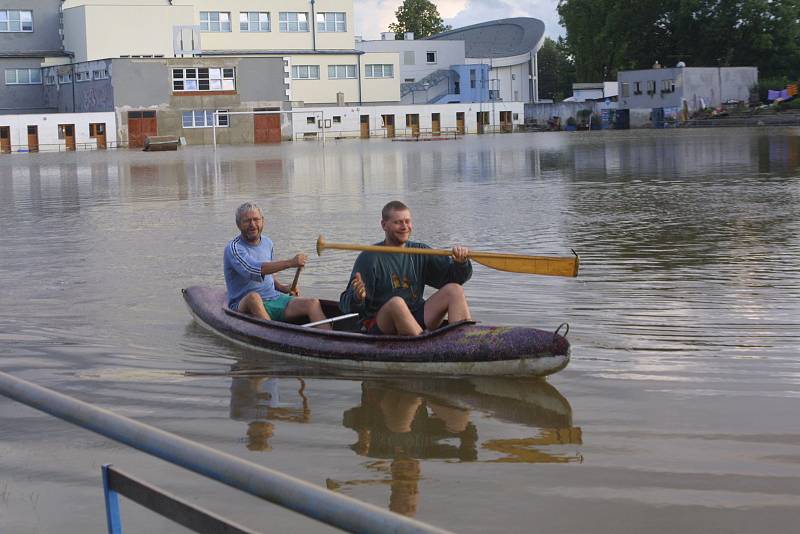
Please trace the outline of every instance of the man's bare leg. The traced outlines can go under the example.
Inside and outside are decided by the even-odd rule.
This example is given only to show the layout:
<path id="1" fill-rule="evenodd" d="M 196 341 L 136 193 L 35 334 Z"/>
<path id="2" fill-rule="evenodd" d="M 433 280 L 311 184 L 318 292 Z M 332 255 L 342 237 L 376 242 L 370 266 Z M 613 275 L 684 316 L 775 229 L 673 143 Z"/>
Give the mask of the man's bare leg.
<path id="1" fill-rule="evenodd" d="M 377 325 L 384 334 L 393 334 L 409 336 L 415 336 L 421 334 L 423 330 L 417 322 L 403 299 L 399 297 L 393 297 L 382 306 L 376 317 Z"/>
<path id="2" fill-rule="evenodd" d="M 263 304 L 263 301 L 259 293 L 255 292 L 250 292 L 239 302 L 238 309 L 239 312 L 252 315 L 265 320 L 270 320 L 270 317 Z"/>
<path id="3" fill-rule="evenodd" d="M 438 328 L 441 324 L 446 316 L 451 324 L 463 320 L 471 320 L 471 316 L 468 304 L 465 296 L 463 287 L 459 284 L 453 283 L 448 283 L 430 297 L 425 303 L 424 314 L 426 327 L 430 330 Z"/>
<path id="4" fill-rule="evenodd" d="M 326 319 L 319 300 L 315 298 L 294 298 L 288 304 L 284 314 L 287 320 L 292 320 L 307 316 L 311 322 L 321 321 Z M 332 323 L 327 323 L 316 327 L 323 329 L 332 329 Z"/>

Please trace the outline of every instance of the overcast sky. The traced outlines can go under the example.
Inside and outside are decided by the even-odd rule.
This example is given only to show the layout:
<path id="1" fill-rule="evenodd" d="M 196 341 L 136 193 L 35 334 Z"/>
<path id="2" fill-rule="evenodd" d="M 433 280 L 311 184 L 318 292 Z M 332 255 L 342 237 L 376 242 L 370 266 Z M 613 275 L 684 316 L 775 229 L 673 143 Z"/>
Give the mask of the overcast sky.
<path id="1" fill-rule="evenodd" d="M 537 18 L 544 22 L 546 35 L 554 39 L 566 32 L 558 25 L 557 0 L 432 0 L 437 8 L 445 23 L 457 28 L 487 21 L 511 17 L 525 16 Z M 381 32 L 388 31 L 388 25 L 395 21 L 395 11 L 402 4 L 402 0 L 354 0 L 355 16 L 355 35 L 360 35 L 366 39 L 379 39 Z"/>

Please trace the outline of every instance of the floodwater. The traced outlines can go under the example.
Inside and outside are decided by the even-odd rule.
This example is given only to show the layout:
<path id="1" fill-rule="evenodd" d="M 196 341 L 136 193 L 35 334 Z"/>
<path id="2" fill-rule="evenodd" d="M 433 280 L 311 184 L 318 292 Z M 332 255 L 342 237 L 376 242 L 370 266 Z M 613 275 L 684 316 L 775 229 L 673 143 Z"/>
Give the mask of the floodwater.
<path id="1" fill-rule="evenodd" d="M 458 532 L 626 533 L 797 532 L 800 506 L 800 130 L 788 128 L 487 135 L 442 142 L 337 141 L 229 148 L 188 147 L 169 154 L 120 151 L 0 156 L 0 370 L 310 482 Z M 546 380 L 342 376 L 253 353 L 216 337 L 192 322 L 179 292 L 186 285 L 222 285 L 222 249 L 235 234 L 234 209 L 245 200 L 257 200 L 266 210 L 266 232 L 283 258 L 302 250 L 312 255 L 318 234 L 330 241 L 370 243 L 380 239 L 379 208 L 393 198 L 412 206 L 416 238 L 441 248 L 463 243 L 479 250 L 556 255 L 581 254 L 581 273 L 577 279 L 510 274 L 478 266 L 466 289 L 476 318 L 488 324 L 530 325 L 550 329 L 568 321 L 573 358 L 568 368 Z M 273 532 L 330 530 L 326 527 L 0 397 L 0 531 L 11 533 L 77 533 L 105 531 L 100 465 L 108 463 L 250 527 Z M 328 250 L 312 260 L 300 279 L 302 294 L 337 299 L 356 254 Z M 123 498 L 123 521 L 128 532 L 179 532 L 172 524 Z"/>

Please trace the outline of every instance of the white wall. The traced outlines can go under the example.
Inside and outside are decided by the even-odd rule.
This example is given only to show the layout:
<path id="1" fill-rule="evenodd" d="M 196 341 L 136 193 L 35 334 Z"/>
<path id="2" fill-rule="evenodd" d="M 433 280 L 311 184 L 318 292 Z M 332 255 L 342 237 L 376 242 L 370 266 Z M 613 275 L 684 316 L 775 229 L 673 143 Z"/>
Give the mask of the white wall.
<path id="1" fill-rule="evenodd" d="M 116 146 L 116 117 L 114 112 L 102 112 L 100 113 L 62 113 L 11 115 L 0 115 L 0 126 L 10 126 L 12 152 L 27 152 L 28 147 L 27 126 L 38 126 L 39 152 L 65 151 L 65 140 L 58 139 L 58 124 L 74 124 L 77 150 L 91 150 L 97 148 L 96 139 L 89 137 L 89 123 L 106 123 L 106 142 L 108 147 Z"/>
<path id="2" fill-rule="evenodd" d="M 399 54 L 400 76 L 400 83 L 404 82 L 409 78 L 416 82 L 435 71 L 440 69 L 449 70 L 451 65 L 460 65 L 465 64 L 465 48 L 464 41 L 433 40 L 376 40 L 356 43 L 356 48 L 367 52 L 391 52 Z M 427 55 L 429 51 L 436 53 L 435 63 L 427 63 Z M 412 61 L 407 64 L 407 59 Z"/>
<path id="3" fill-rule="evenodd" d="M 303 138 L 305 134 L 314 134 L 318 137 L 322 135 L 323 129 L 316 123 L 308 124 L 307 117 L 319 118 L 319 113 L 323 113 L 328 127 L 324 127 L 325 137 L 358 137 L 360 133 L 360 115 L 369 115 L 371 137 L 384 137 L 387 131 L 383 124 L 382 115 L 395 115 L 395 131 L 397 136 L 410 135 L 410 129 L 406 129 L 406 114 L 418 114 L 421 133 L 430 133 L 432 126 L 432 113 L 440 113 L 440 127 L 442 132 L 456 132 L 456 112 L 464 112 L 466 133 L 477 133 L 477 113 L 481 111 L 490 113 L 490 126 L 499 128 L 501 111 L 511 111 L 513 125 L 521 125 L 524 121 L 524 104 L 520 102 L 498 102 L 493 105 L 489 103 L 416 105 L 358 106 L 293 108 L 292 121 L 295 138 Z M 333 117 L 340 117 L 341 122 L 337 123 L 333 122 Z M 308 111 L 306 115 L 300 111 Z"/>

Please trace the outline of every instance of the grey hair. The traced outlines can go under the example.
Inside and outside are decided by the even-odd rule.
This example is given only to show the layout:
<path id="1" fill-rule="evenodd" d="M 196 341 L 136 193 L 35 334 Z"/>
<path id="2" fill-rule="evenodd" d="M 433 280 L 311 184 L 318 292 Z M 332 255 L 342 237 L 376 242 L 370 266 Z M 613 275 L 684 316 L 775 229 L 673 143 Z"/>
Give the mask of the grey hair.
<path id="1" fill-rule="evenodd" d="M 247 212 L 253 210 L 257 210 L 263 218 L 263 212 L 259 206 L 253 202 L 245 202 L 237 208 L 236 213 L 236 223 L 238 228 L 243 215 Z"/>

